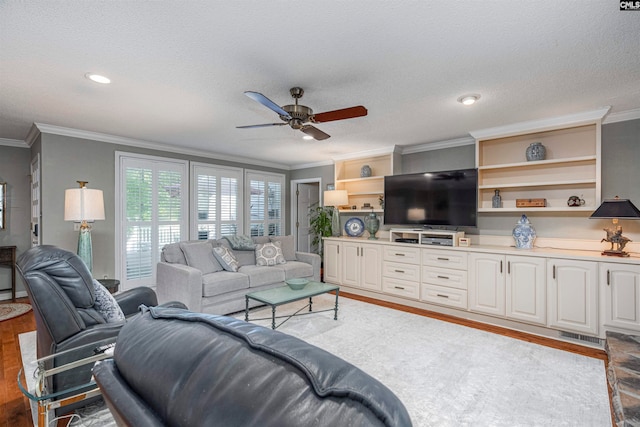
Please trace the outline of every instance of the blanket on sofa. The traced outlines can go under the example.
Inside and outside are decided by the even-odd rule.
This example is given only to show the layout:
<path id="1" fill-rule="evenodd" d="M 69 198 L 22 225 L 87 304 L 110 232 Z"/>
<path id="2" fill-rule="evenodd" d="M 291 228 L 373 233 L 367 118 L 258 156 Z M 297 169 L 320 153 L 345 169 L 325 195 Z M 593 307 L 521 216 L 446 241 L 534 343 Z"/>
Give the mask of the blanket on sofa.
<path id="1" fill-rule="evenodd" d="M 244 235 L 231 235 L 229 236 L 223 236 L 229 243 L 232 249 L 237 250 L 254 250 L 256 246 L 251 237 Z"/>

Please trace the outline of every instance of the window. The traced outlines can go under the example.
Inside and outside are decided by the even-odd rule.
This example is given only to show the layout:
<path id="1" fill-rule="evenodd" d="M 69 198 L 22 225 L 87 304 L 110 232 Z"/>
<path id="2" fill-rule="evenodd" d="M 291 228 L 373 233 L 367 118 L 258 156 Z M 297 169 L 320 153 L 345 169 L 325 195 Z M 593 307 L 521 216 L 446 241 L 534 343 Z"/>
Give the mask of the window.
<path id="1" fill-rule="evenodd" d="M 116 152 L 116 159 L 119 166 L 117 188 L 122 197 L 116 197 L 116 224 L 119 231 L 116 235 L 116 269 L 124 290 L 139 286 L 153 286 L 155 282 L 155 267 L 160 258 L 161 249 L 166 244 L 186 239 L 187 225 L 188 198 L 186 172 L 188 162 L 156 157 Z"/>
<path id="2" fill-rule="evenodd" d="M 191 163 L 192 189 L 191 239 L 197 240 L 216 239 L 226 235 L 242 234 L 242 176 L 242 169 L 195 163 Z"/>
<path id="3" fill-rule="evenodd" d="M 245 182 L 245 197 L 248 214 L 248 228 L 251 236 L 273 236 L 282 234 L 284 227 L 284 218 L 283 214 L 284 200 L 284 195 L 283 191 L 285 178 L 283 174 L 274 174 L 255 171 L 247 171 Z"/>

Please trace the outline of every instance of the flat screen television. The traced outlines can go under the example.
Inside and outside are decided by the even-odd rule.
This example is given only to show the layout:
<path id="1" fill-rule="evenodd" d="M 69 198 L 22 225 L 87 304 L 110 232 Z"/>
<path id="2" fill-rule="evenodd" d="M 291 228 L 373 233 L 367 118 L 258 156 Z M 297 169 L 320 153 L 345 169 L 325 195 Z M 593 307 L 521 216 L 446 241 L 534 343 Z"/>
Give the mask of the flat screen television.
<path id="1" fill-rule="evenodd" d="M 389 225 L 411 225 L 443 227 L 477 227 L 477 169 L 462 169 L 460 170 L 442 171 L 386 176 L 384 183 L 384 224 Z"/>

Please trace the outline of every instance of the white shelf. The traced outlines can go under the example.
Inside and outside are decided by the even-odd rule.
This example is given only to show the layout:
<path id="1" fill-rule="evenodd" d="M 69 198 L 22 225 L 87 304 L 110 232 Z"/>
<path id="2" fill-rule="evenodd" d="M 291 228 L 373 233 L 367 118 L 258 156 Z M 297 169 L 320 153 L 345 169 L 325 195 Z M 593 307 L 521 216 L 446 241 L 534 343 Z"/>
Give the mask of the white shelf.
<path id="1" fill-rule="evenodd" d="M 579 207 L 537 207 L 515 208 L 517 207 L 509 208 L 479 208 L 477 212 L 492 213 L 499 213 L 503 212 L 507 213 L 514 212 L 591 212 L 595 211 L 597 207 L 593 206 L 583 206 Z"/>
<path id="2" fill-rule="evenodd" d="M 383 180 L 385 176 L 371 176 L 369 177 L 354 178 L 348 179 L 336 179 L 336 183 L 343 183 L 358 182 L 362 182 L 378 180 Z"/>
<path id="3" fill-rule="evenodd" d="M 339 213 L 372 213 L 370 212 L 378 213 L 382 213 L 385 211 L 382 209 L 354 209 L 356 210 L 350 209 L 341 209 L 340 208 Z"/>
<path id="4" fill-rule="evenodd" d="M 557 181 L 545 183 L 528 182 L 522 183 L 498 183 L 490 185 L 479 185 L 479 190 L 488 190 L 508 188 L 516 188 L 537 187 L 554 186 L 554 187 L 566 185 L 594 184 L 596 183 L 596 179 L 587 179 L 583 180 L 571 180 Z"/>
<path id="5" fill-rule="evenodd" d="M 596 155 L 590 155 L 588 156 L 584 156 L 568 158 L 552 159 L 545 160 L 539 161 L 532 161 L 511 163 L 491 165 L 479 166 L 478 169 L 481 170 L 504 169 L 509 168 L 518 168 L 542 165 L 548 165 L 562 163 L 569 163 L 589 161 L 596 161 Z"/>

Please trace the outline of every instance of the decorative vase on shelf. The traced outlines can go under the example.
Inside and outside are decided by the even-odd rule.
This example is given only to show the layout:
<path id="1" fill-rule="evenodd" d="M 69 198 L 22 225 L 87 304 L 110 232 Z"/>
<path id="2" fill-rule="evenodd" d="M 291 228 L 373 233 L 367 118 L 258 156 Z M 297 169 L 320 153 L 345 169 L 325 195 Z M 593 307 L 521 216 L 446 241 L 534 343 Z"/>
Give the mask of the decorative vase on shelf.
<path id="1" fill-rule="evenodd" d="M 500 208 L 501 206 L 501 201 L 500 190 L 496 189 L 495 192 L 495 194 L 492 198 L 492 208 Z"/>
<path id="2" fill-rule="evenodd" d="M 361 167 L 360 176 L 363 177 L 370 177 L 372 174 L 372 170 L 370 166 L 369 165 L 365 165 Z"/>
<path id="3" fill-rule="evenodd" d="M 531 224 L 526 215 L 523 214 L 521 218 L 517 223 L 513 230 L 512 234 L 515 241 L 515 247 L 518 249 L 533 249 L 533 243 L 536 237 L 536 233 L 535 229 Z"/>
<path id="4" fill-rule="evenodd" d="M 379 220 L 377 216 L 373 211 L 365 219 L 365 228 L 369 233 L 369 240 L 377 240 L 377 237 L 375 235 L 379 229 L 380 224 Z"/>
<path id="5" fill-rule="evenodd" d="M 546 159 L 546 147 L 540 142 L 534 142 L 529 145 L 526 150 L 526 157 L 527 161 L 538 161 Z"/>

